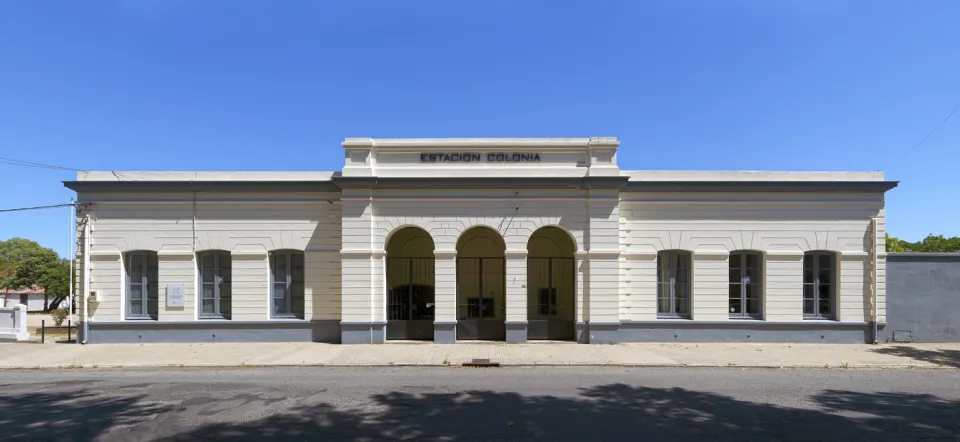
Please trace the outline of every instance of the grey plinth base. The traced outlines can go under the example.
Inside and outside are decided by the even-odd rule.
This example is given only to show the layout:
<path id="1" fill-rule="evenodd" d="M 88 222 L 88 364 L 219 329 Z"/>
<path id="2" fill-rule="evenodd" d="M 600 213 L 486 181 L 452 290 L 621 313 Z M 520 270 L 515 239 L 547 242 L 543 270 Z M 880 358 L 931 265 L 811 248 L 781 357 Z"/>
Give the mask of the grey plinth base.
<path id="1" fill-rule="evenodd" d="M 457 321 L 434 321 L 434 343 L 439 344 L 456 344 L 456 333 Z"/>
<path id="2" fill-rule="evenodd" d="M 587 322 L 577 322 L 575 326 L 576 334 L 576 342 L 582 344 L 590 344 L 589 335 L 589 328 Z"/>
<path id="3" fill-rule="evenodd" d="M 621 341 L 622 338 L 620 332 L 620 322 L 591 322 L 593 321 L 587 323 L 587 328 L 589 335 L 589 344 L 615 344 Z"/>
<path id="4" fill-rule="evenodd" d="M 101 323 L 86 323 L 87 330 L 83 332 L 83 326 L 78 324 L 81 332 L 78 338 L 90 344 L 103 343 L 191 343 L 224 342 L 317 342 L 340 343 L 340 329 L 338 320 L 291 321 L 286 320 L 272 321 L 199 321 L 182 322 L 133 321 Z"/>
<path id="5" fill-rule="evenodd" d="M 344 322 L 340 322 L 341 344 L 381 344 L 385 342 L 385 331 L 386 323 L 378 322 Z"/>
<path id="6" fill-rule="evenodd" d="M 668 320 L 660 321 L 622 322 L 620 328 L 620 342 L 729 342 L 744 343 L 748 342 L 769 343 L 867 343 L 872 341 L 872 325 L 865 322 L 846 323 L 830 321 L 775 322 L 761 321 L 687 321 Z M 885 327 L 881 324 L 877 327 L 882 331 Z"/>
<path id="7" fill-rule="evenodd" d="M 528 323 L 525 321 L 505 321 L 506 337 L 506 343 L 527 343 L 527 331 Z"/>

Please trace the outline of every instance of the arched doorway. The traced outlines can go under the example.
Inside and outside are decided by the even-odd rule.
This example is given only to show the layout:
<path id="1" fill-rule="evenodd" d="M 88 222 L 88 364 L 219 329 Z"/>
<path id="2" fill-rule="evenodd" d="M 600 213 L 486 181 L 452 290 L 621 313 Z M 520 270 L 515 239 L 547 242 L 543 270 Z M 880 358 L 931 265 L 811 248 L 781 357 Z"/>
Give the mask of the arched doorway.
<path id="1" fill-rule="evenodd" d="M 576 245 L 568 233 L 560 228 L 551 226 L 538 229 L 528 241 L 527 274 L 528 340 L 574 340 L 576 335 L 575 327 L 576 307 L 575 303 L 576 291 L 575 257 Z"/>
<path id="2" fill-rule="evenodd" d="M 476 227 L 468 230 L 462 234 L 457 243 L 457 301 L 458 307 L 457 340 L 506 340 L 505 320 L 505 251 L 506 247 L 503 238 L 495 231 L 486 227 Z"/>
<path id="3" fill-rule="evenodd" d="M 386 249 L 387 332 L 385 337 L 389 340 L 433 340 L 435 301 L 435 280 L 434 243 L 428 232 L 416 227 L 406 227 L 397 231 L 389 238 Z"/>

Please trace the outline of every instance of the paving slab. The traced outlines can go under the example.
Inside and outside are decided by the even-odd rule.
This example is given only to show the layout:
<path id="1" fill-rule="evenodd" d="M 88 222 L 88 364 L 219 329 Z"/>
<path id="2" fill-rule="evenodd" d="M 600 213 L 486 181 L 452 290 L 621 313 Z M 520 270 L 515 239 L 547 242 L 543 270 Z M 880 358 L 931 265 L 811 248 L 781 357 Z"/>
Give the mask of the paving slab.
<path id="1" fill-rule="evenodd" d="M 166 367 L 315 366 L 458 366 L 481 360 L 506 366 L 637 366 L 664 367 L 759 367 L 782 368 L 960 368 L 960 343 L 895 345 L 793 344 L 751 344 L 709 343 L 705 344 L 647 343 L 609 345 L 585 345 L 573 343 L 540 343 L 518 344 L 494 343 L 461 343 L 450 345 L 427 343 L 391 343 L 380 345 L 341 345 L 318 343 L 109 344 L 50 344 L 0 343 L 0 369 L 52 368 Z"/>

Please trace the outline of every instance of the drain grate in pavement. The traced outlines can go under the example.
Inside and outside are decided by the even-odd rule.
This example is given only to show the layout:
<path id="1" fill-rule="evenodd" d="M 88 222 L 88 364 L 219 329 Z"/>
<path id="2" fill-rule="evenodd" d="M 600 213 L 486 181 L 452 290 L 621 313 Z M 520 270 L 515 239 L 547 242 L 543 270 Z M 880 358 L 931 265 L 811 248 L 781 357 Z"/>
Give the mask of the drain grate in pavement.
<path id="1" fill-rule="evenodd" d="M 466 362 L 461 365 L 464 367 L 470 367 L 485 368 L 498 367 L 501 365 L 496 362 L 492 362 L 488 359 L 473 359 L 469 362 Z"/>

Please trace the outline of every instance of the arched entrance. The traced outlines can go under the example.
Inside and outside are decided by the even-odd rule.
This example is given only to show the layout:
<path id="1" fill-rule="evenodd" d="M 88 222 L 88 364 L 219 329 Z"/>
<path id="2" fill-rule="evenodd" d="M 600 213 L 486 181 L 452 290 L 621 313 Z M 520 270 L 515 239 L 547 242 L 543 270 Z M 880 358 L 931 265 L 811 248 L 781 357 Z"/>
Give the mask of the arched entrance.
<path id="1" fill-rule="evenodd" d="M 476 227 L 468 230 L 462 234 L 457 243 L 457 340 L 506 340 L 505 320 L 505 264 L 504 255 L 506 247 L 503 238 L 495 231 L 486 227 Z"/>
<path id="2" fill-rule="evenodd" d="M 434 243 L 428 232 L 416 227 L 405 227 L 395 232 L 388 241 L 386 249 L 387 331 L 386 336 L 387 340 L 433 340 L 435 290 Z"/>
<path id="3" fill-rule="evenodd" d="M 576 335 L 575 326 L 576 307 L 575 303 L 576 291 L 575 259 L 576 245 L 568 233 L 557 227 L 544 227 L 537 230 L 528 241 L 527 274 L 528 340 L 574 340 Z"/>

